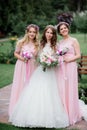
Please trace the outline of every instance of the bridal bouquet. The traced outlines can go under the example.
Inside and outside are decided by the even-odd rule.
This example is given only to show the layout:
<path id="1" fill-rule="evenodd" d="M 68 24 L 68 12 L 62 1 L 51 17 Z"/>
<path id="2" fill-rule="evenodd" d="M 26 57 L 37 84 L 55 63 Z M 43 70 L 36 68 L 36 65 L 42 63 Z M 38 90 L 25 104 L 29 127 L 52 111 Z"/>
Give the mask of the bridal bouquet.
<path id="1" fill-rule="evenodd" d="M 68 51 L 69 49 L 66 47 L 60 50 L 57 50 L 56 53 L 59 57 L 60 56 L 65 55 Z"/>
<path id="2" fill-rule="evenodd" d="M 22 53 L 22 57 L 24 57 L 25 61 L 26 61 L 32 58 L 33 56 L 33 51 L 23 51 Z"/>
<path id="3" fill-rule="evenodd" d="M 46 68 L 54 67 L 57 66 L 58 62 L 58 60 L 56 56 L 50 53 L 44 52 L 42 52 L 39 58 L 39 62 L 42 66 L 43 67 L 43 71 L 46 71 Z"/>

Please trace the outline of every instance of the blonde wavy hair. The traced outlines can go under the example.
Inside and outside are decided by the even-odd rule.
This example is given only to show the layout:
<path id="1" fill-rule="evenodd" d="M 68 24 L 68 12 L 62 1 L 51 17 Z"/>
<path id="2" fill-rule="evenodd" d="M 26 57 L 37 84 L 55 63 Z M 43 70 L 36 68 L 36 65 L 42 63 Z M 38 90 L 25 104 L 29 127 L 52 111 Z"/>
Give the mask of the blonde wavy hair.
<path id="1" fill-rule="evenodd" d="M 36 31 L 36 37 L 34 39 L 34 44 L 36 49 L 39 45 L 39 27 L 38 26 L 34 24 L 29 24 L 31 25 L 28 25 L 25 31 L 25 34 L 23 38 L 19 40 L 18 39 L 17 46 L 18 46 L 22 47 L 26 42 L 26 44 L 30 42 L 28 41 L 30 40 L 28 34 L 29 31 L 31 27 L 35 29 Z"/>

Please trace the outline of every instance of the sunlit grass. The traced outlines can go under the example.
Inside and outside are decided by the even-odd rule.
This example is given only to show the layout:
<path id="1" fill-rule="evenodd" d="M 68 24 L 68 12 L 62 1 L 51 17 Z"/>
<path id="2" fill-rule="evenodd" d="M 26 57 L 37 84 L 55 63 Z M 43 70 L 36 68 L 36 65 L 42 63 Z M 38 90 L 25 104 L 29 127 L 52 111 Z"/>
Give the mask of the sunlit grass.
<path id="1" fill-rule="evenodd" d="M 84 34 L 71 34 L 71 36 L 75 37 L 75 39 L 76 37 L 79 42 L 81 50 L 81 53 L 87 55 L 87 36 Z"/>
<path id="2" fill-rule="evenodd" d="M 81 53 L 85 55 L 87 55 L 87 36 L 84 34 L 78 34 L 74 33 L 76 34 L 71 34 L 69 35 L 77 39 L 80 45 Z M 58 39 L 59 41 L 62 37 L 58 35 Z"/>
<path id="3" fill-rule="evenodd" d="M 0 87 L 6 86 L 7 85 L 11 83 L 12 83 L 13 75 L 14 69 L 14 65 L 12 64 L 0 64 Z"/>

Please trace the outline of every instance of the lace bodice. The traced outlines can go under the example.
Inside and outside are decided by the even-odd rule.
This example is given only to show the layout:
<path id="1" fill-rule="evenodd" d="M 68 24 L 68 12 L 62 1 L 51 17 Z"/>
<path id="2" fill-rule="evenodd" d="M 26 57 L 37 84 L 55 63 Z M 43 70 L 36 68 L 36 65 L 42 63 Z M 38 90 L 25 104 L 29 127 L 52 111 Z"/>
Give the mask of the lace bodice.
<path id="1" fill-rule="evenodd" d="M 75 40 L 77 39 L 73 38 L 70 37 L 69 39 L 65 40 L 61 40 L 59 43 L 58 47 L 59 49 L 68 48 L 70 50 L 66 53 L 68 54 L 75 55 L 75 51 L 73 46 L 73 42 L 77 41 Z"/>
<path id="2" fill-rule="evenodd" d="M 50 43 L 47 43 L 43 49 L 43 52 L 47 54 L 51 55 L 55 52 L 54 51 L 50 46 Z"/>

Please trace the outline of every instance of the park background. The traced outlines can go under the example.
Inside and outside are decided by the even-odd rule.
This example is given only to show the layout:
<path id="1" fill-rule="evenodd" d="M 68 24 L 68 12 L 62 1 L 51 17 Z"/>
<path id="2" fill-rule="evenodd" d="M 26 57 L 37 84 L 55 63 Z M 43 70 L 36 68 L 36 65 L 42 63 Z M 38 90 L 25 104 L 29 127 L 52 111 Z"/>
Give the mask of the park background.
<path id="1" fill-rule="evenodd" d="M 46 25 L 51 24 L 55 26 L 57 25 L 57 15 L 63 12 L 67 12 L 72 14 L 74 19 L 73 20 L 71 27 L 71 31 L 70 32 L 71 36 L 76 37 L 78 40 L 80 44 L 81 50 L 81 54 L 87 55 L 87 10 L 87 0 L 72 0 L 74 1 L 68 0 L 0 0 L 0 88 L 4 87 L 12 83 L 13 76 L 15 63 L 17 59 L 15 58 L 13 54 L 17 40 L 22 37 L 25 33 L 25 29 L 27 26 L 28 25 L 32 23 L 38 25 L 40 29 L 40 34 L 42 34 L 43 30 L 44 29 Z M 77 82 L 79 82 L 79 97 L 85 101 L 86 104 L 87 102 L 87 75 L 82 75 L 81 79 Z M 62 37 L 58 36 L 58 40 Z"/>

